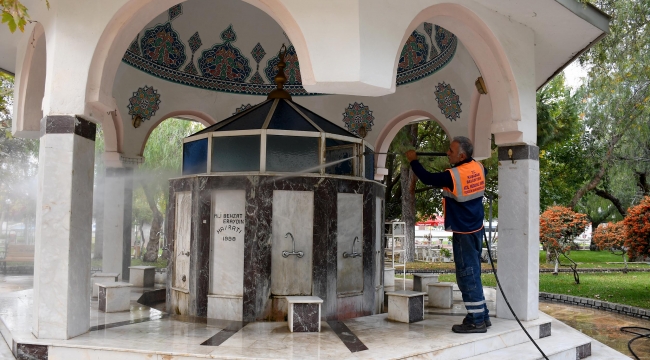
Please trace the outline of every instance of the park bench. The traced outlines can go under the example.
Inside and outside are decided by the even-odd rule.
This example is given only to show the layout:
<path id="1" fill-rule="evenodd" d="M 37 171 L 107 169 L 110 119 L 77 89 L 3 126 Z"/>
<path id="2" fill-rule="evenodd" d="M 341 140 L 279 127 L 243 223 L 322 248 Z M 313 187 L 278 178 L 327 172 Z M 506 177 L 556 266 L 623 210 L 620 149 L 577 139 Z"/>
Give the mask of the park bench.
<path id="1" fill-rule="evenodd" d="M 9 262 L 17 263 L 26 262 L 34 263 L 34 245 L 10 244 L 5 245 L 4 257 L 0 258 L 0 260 L 3 264 L 3 274 L 6 274 L 6 264 Z"/>

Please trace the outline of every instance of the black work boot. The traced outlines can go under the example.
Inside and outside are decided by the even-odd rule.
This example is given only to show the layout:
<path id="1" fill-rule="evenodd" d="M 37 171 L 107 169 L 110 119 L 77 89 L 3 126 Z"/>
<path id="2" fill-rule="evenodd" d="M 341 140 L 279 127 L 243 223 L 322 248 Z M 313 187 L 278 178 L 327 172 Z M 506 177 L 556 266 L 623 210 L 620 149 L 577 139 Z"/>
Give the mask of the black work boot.
<path id="1" fill-rule="evenodd" d="M 492 325 L 490 320 L 489 317 L 484 320 L 486 328 L 488 328 Z M 463 320 L 463 324 L 470 324 L 472 323 L 471 320 L 466 317 Z"/>
<path id="2" fill-rule="evenodd" d="M 483 333 L 487 332 L 487 328 L 485 322 L 482 322 L 478 324 L 465 323 L 465 321 L 460 325 L 453 325 L 451 330 L 455 333 Z"/>

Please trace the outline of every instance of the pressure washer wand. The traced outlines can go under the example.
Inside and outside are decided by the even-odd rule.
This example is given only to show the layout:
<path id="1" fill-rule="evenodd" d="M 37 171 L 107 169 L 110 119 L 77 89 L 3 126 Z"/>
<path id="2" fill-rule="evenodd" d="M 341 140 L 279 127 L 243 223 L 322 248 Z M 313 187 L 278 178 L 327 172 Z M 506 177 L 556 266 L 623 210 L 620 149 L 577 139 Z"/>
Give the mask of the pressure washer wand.
<path id="1" fill-rule="evenodd" d="M 415 153 L 419 156 L 430 157 L 440 157 L 447 156 L 447 154 L 443 152 L 417 152 Z M 366 152 L 363 154 L 368 155 L 391 155 L 393 156 L 402 155 L 401 153 L 391 152 Z"/>

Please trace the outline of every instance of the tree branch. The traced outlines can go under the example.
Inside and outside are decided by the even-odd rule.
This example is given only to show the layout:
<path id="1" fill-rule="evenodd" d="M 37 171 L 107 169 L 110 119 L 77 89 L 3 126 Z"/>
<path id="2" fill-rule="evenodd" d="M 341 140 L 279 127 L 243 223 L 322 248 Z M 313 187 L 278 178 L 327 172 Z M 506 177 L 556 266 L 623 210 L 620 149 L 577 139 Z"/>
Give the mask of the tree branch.
<path id="1" fill-rule="evenodd" d="M 650 186 L 647 181 L 647 173 L 645 172 L 637 172 L 635 173 L 639 176 L 638 180 L 638 184 L 639 186 L 642 190 L 644 196 L 646 196 L 650 194 Z"/>
<path id="2" fill-rule="evenodd" d="M 581 187 L 576 193 L 569 204 L 569 208 L 574 209 L 581 198 L 588 192 L 596 188 L 605 174 L 613 154 L 614 149 L 619 140 L 620 140 L 624 134 L 620 133 L 613 136 L 608 148 L 607 152 L 604 158 L 602 159 L 600 168 L 597 173 L 593 176 L 591 181 Z"/>
<path id="3" fill-rule="evenodd" d="M 626 216 L 626 211 L 623 207 L 620 200 L 617 198 L 612 194 L 604 190 L 599 189 L 595 189 L 594 191 L 596 195 L 597 195 L 612 202 L 612 203 L 616 208 L 620 214 L 624 217 Z"/>

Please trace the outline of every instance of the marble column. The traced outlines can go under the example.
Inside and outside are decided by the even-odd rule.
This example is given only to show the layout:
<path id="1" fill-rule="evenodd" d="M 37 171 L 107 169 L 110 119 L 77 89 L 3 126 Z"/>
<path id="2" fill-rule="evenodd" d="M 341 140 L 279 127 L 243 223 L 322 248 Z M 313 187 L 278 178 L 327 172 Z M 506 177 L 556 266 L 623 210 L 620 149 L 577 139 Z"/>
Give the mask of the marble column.
<path id="1" fill-rule="evenodd" d="M 538 319 L 539 274 L 539 148 L 533 145 L 500 145 L 498 151 L 499 210 L 498 239 L 498 277 L 508 300 L 519 319 L 525 321 Z M 510 319 L 514 319 L 501 294 L 497 291 L 497 317 Z"/>
<path id="2" fill-rule="evenodd" d="M 119 273 L 121 280 L 128 281 L 129 275 L 131 240 L 132 195 L 133 191 L 132 169 L 113 167 L 107 167 L 105 180 L 104 217 L 103 255 L 102 272 L 115 273 Z"/>
<path id="3" fill-rule="evenodd" d="M 92 215 L 94 166 L 94 154 L 96 125 L 78 116 L 46 116 L 41 122 L 41 131 L 39 156 L 35 259 L 33 301 L 33 333 L 37 338 L 56 339 L 68 339 L 87 332 L 90 326 L 89 307 L 91 256 Z"/>

